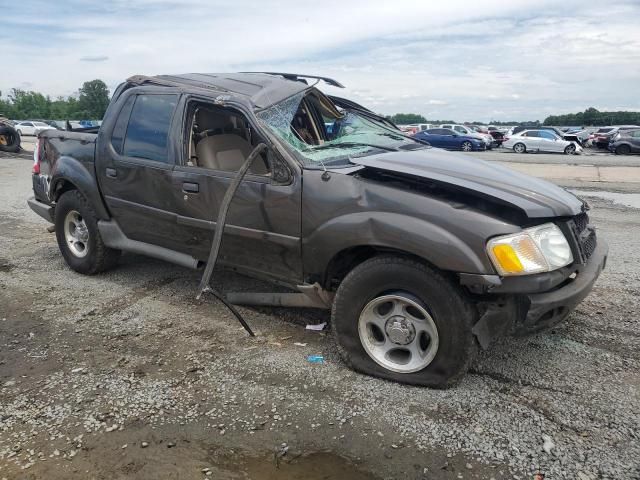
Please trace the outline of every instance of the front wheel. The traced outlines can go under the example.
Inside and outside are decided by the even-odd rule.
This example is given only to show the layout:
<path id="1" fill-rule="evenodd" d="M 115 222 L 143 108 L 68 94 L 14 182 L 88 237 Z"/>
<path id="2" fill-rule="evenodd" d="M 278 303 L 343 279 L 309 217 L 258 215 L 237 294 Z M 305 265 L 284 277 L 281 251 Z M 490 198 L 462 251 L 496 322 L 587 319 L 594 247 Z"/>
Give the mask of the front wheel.
<path id="1" fill-rule="evenodd" d="M 464 141 L 461 145 L 461 150 L 467 152 L 472 151 L 473 147 L 471 143 L 472 142 Z"/>
<path id="2" fill-rule="evenodd" d="M 58 201 L 55 210 L 55 229 L 57 241 L 61 252 L 67 264 L 77 272 L 89 275 L 101 272 L 115 265 L 121 251 L 108 248 L 104 244 L 97 226 L 98 218 L 91 205 L 83 195 L 78 190 L 72 190 L 63 194 Z"/>
<path id="3" fill-rule="evenodd" d="M 522 143 L 516 143 L 513 147 L 514 152 L 519 153 L 525 153 L 526 151 L 526 146 Z"/>
<path id="4" fill-rule="evenodd" d="M 627 145 L 620 145 L 615 149 L 615 153 L 619 155 L 626 155 L 630 154 L 630 147 Z"/>
<path id="5" fill-rule="evenodd" d="M 572 155 L 576 153 L 576 147 L 574 144 L 570 144 L 564 149 L 564 153 L 567 154 Z"/>
<path id="6" fill-rule="evenodd" d="M 477 351 L 476 339 L 471 331 L 477 317 L 476 311 L 453 282 L 439 271 L 415 260 L 402 257 L 384 256 L 371 259 L 359 265 L 347 275 L 337 291 L 332 312 L 332 330 L 343 358 L 348 365 L 358 371 L 374 376 L 404 383 L 442 388 L 455 384 L 467 371 Z"/>

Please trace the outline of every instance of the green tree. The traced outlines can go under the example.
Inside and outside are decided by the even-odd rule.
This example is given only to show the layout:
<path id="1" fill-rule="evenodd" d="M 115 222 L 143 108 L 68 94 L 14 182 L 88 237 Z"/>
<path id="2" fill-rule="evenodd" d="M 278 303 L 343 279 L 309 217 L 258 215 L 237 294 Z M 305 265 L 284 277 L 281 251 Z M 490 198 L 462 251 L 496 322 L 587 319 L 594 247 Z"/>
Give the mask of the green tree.
<path id="1" fill-rule="evenodd" d="M 45 119 L 49 118 L 50 99 L 39 93 L 31 91 L 26 91 L 14 88 L 9 95 L 9 100 L 12 105 L 14 118 L 19 119 L 35 118 L 40 119 Z"/>
<path id="2" fill-rule="evenodd" d="M 401 125 L 411 124 L 418 123 L 428 123 L 425 117 L 419 114 L 409 113 L 398 113 L 390 117 L 390 119 L 393 123 Z"/>
<path id="3" fill-rule="evenodd" d="M 78 112 L 83 118 L 90 119 L 102 119 L 109 103 L 109 91 L 106 85 L 102 80 L 97 79 L 91 81 L 85 82 L 79 90 L 78 107 Z"/>

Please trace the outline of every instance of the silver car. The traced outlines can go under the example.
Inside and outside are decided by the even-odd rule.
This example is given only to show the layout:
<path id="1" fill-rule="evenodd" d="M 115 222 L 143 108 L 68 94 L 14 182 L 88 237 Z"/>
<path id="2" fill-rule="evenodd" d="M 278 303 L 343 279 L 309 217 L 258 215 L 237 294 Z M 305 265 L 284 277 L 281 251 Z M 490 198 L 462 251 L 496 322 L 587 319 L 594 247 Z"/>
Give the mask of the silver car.
<path id="1" fill-rule="evenodd" d="M 503 142 L 502 146 L 506 148 L 512 148 L 516 153 L 535 152 L 555 152 L 569 154 L 582 154 L 583 148 L 574 142 L 567 141 L 561 138 L 553 132 L 549 130 L 525 130 L 511 136 Z"/>

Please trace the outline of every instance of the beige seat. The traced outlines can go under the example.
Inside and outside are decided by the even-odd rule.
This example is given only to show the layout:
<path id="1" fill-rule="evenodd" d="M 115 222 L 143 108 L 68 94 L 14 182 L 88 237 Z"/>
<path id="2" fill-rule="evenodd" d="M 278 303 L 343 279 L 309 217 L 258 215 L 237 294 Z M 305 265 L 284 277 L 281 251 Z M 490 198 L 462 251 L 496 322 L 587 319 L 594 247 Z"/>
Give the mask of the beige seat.
<path id="1" fill-rule="evenodd" d="M 232 172 L 238 171 L 252 151 L 251 145 L 244 139 L 238 135 L 230 134 L 221 134 L 207 137 L 198 142 L 196 149 L 199 166 L 216 170 Z M 249 172 L 259 175 L 266 175 L 268 172 L 261 158 L 255 160 Z"/>

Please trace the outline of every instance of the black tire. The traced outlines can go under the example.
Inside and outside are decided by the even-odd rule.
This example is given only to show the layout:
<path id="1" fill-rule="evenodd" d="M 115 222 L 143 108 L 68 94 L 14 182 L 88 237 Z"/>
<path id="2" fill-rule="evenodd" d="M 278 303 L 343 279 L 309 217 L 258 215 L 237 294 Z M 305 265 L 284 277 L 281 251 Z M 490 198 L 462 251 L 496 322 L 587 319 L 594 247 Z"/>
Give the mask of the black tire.
<path id="1" fill-rule="evenodd" d="M 526 145 L 522 143 L 516 143 L 513 147 L 514 152 L 519 153 L 526 153 Z M 519 152 L 518 150 L 521 148 L 521 149 Z"/>
<path id="2" fill-rule="evenodd" d="M 13 127 L 7 126 L 0 126 L 0 134 L 3 138 L 3 140 L 0 144 L 0 151 L 12 153 L 16 153 L 20 151 L 20 147 L 21 141 L 19 133 Z"/>
<path id="3" fill-rule="evenodd" d="M 78 190 L 70 190 L 62 195 L 56 204 L 55 213 L 55 229 L 57 241 L 61 252 L 67 264 L 74 270 L 82 274 L 91 275 L 104 271 L 115 266 L 121 251 L 105 247 L 97 226 L 98 218 L 89 201 Z M 88 232 L 88 239 L 86 243 L 87 254 L 82 257 L 77 256 L 71 249 L 65 238 L 65 220 L 68 214 L 73 211 L 78 212 L 85 225 Z"/>
<path id="4" fill-rule="evenodd" d="M 576 150 L 576 146 L 572 144 L 565 147 L 564 152 L 566 154 L 571 155 L 575 154 Z"/>
<path id="5" fill-rule="evenodd" d="M 615 153 L 619 155 L 626 155 L 630 154 L 631 150 L 629 146 L 622 144 L 624 145 L 620 145 L 615 149 Z"/>
<path id="6" fill-rule="evenodd" d="M 457 285 L 439 271 L 416 260 L 395 256 L 375 257 L 360 264 L 349 273 L 338 288 L 332 310 L 332 331 L 342 358 L 354 370 L 370 375 L 402 383 L 439 388 L 447 388 L 457 383 L 468 370 L 477 353 L 477 340 L 471 331 L 477 319 L 477 312 L 473 305 L 466 299 Z M 424 369 L 411 373 L 397 373 L 380 365 L 366 351 L 359 337 L 358 324 L 362 309 L 372 300 L 386 294 L 404 292 L 408 298 L 413 299 L 428 311 L 437 328 L 439 340 L 438 348 L 432 361 Z"/>

